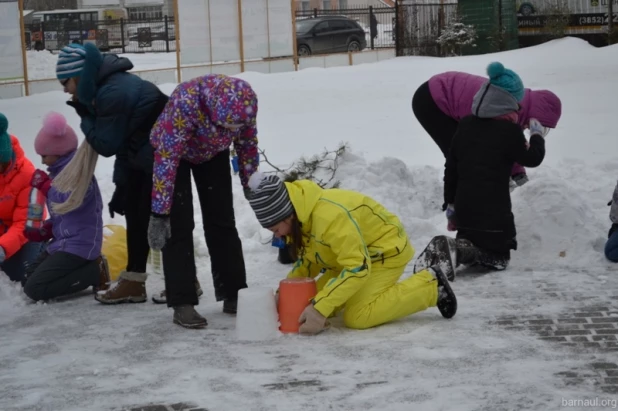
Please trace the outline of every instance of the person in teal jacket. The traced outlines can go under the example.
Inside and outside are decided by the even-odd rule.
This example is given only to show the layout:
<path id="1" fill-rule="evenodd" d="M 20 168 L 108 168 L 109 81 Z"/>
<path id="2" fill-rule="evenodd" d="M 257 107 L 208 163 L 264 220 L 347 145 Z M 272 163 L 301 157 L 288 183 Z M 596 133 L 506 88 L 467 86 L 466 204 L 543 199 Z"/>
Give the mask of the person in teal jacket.
<path id="1" fill-rule="evenodd" d="M 111 304 L 130 302 L 145 302 L 147 298 L 145 285 L 147 260 L 150 250 L 147 236 L 151 198 L 154 151 L 149 142 L 151 128 L 168 101 L 168 97 L 156 85 L 129 72 L 134 66 L 129 59 L 112 54 L 103 54 L 92 44 L 70 44 L 60 51 L 56 69 L 57 77 L 66 92 L 73 96 L 66 104 L 73 107 L 81 118 L 81 129 L 87 141 L 98 154 L 107 157 L 116 156 L 112 178 L 116 188 L 109 205 L 110 217 L 117 213 L 126 217 L 128 260 L 127 269 L 120 274 L 119 279 L 108 291 L 99 293 L 95 297 L 100 303 Z M 199 284 L 195 284 L 200 294 Z"/>

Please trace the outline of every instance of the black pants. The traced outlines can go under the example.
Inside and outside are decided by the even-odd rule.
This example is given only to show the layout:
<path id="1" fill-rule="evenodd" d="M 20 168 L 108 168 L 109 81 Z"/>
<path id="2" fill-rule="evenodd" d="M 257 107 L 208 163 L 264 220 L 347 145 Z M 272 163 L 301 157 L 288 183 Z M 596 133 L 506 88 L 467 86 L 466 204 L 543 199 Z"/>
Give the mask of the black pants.
<path id="1" fill-rule="evenodd" d="M 91 286 L 98 286 L 100 275 L 99 264 L 97 260 L 88 260 L 70 253 L 59 251 L 51 255 L 44 251 L 40 255 L 35 263 L 30 266 L 24 286 L 24 291 L 27 296 L 36 301 L 43 300 L 47 300 L 81 291 Z"/>
<path id="2" fill-rule="evenodd" d="M 206 242 L 209 252 L 216 300 L 236 300 L 239 289 L 246 288 L 246 274 L 241 242 L 235 224 L 229 150 L 225 150 L 207 162 L 195 165 L 182 160 L 177 170 L 173 200 L 170 216 L 172 235 L 163 249 L 163 262 L 168 306 L 187 305 L 198 305 L 198 300 L 195 287 L 196 273 L 193 238 L 194 220 L 191 173 L 195 182 L 200 204 Z"/>
<path id="3" fill-rule="evenodd" d="M 413 111 L 418 121 L 438 146 L 446 159 L 448 155 L 452 140 L 458 126 L 458 122 L 441 111 L 433 99 L 430 92 L 428 82 L 425 82 L 418 88 L 413 97 L 412 104 Z"/>
<path id="4" fill-rule="evenodd" d="M 136 169 L 130 169 L 127 187 L 128 191 L 127 196 L 127 202 L 125 210 L 128 261 L 126 271 L 131 272 L 142 273 L 146 272 L 148 256 L 150 251 L 148 240 L 148 229 L 151 206 L 152 184 L 152 174 Z"/>

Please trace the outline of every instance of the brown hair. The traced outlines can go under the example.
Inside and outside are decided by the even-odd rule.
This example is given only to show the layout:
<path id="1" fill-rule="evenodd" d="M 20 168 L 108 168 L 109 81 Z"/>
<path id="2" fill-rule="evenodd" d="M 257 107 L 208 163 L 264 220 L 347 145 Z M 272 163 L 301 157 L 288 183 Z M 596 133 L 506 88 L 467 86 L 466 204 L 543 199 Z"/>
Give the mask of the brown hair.
<path id="1" fill-rule="evenodd" d="M 304 249 L 302 228 L 302 224 L 293 213 L 291 223 L 291 231 L 290 235 L 291 239 L 291 243 L 289 247 L 289 253 L 291 258 L 295 261 L 302 257 L 304 253 Z"/>

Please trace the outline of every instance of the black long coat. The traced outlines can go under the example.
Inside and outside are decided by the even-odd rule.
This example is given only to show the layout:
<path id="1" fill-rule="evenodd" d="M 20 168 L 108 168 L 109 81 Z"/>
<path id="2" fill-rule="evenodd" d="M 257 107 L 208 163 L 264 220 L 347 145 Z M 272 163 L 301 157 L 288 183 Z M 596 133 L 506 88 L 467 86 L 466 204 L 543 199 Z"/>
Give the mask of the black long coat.
<path id="1" fill-rule="evenodd" d="M 509 188 L 509 179 L 512 167 L 515 162 L 527 167 L 538 167 L 543 160 L 545 153 L 545 139 L 538 135 L 533 135 L 528 143 L 519 125 L 509 121 L 478 117 L 471 115 L 462 119 L 453 138 L 446 166 L 444 197 L 446 203 L 455 205 L 455 216 L 458 233 L 458 238 L 466 238 L 481 249 L 506 256 L 510 256 L 510 249 L 517 249 L 516 232 Z"/>

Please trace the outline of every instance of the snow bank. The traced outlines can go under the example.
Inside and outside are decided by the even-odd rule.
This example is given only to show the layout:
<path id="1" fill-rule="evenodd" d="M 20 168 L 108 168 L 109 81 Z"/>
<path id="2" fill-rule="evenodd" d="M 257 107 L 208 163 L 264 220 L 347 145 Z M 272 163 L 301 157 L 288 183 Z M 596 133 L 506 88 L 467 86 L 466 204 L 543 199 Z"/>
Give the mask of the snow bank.
<path id="1" fill-rule="evenodd" d="M 21 284 L 10 281 L 6 275 L 1 270 L 0 273 L 0 327 L 6 322 L 11 320 L 13 316 L 18 315 L 31 300 L 30 300 L 23 294 Z"/>

